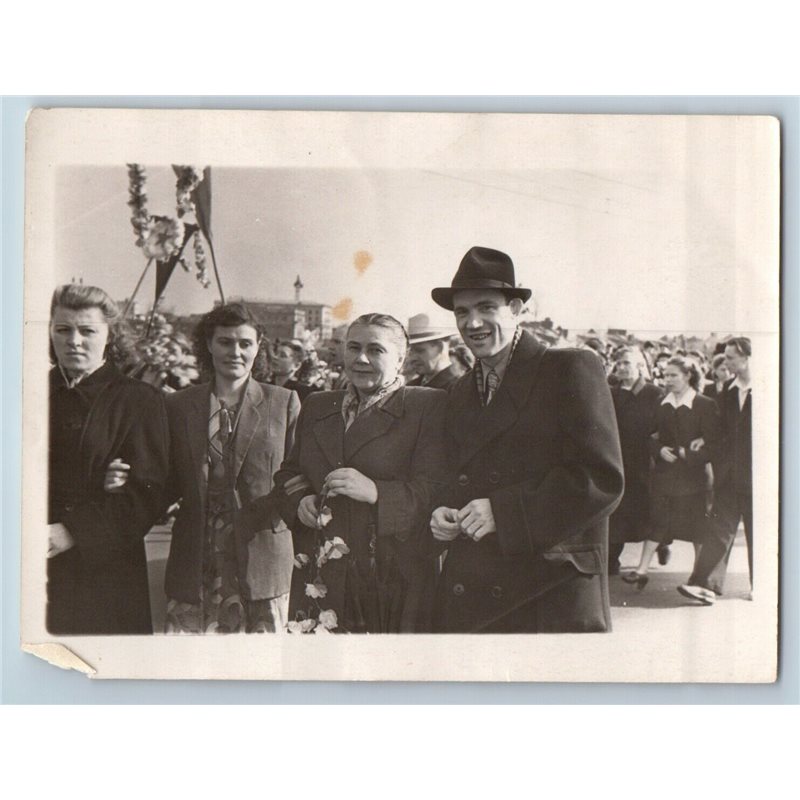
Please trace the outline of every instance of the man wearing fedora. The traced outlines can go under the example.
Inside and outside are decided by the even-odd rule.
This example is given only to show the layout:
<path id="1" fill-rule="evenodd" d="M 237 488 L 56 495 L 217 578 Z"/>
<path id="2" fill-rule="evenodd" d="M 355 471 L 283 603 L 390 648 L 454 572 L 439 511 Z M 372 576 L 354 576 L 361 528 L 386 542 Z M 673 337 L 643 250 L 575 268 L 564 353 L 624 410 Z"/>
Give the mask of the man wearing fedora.
<path id="1" fill-rule="evenodd" d="M 447 438 L 452 478 L 431 518 L 431 533 L 448 548 L 437 590 L 433 621 L 438 632 L 532 633 L 609 631 L 610 627 L 607 568 L 608 518 L 623 493 L 623 469 L 615 414 L 603 367 L 596 355 L 585 350 L 549 349 L 519 327 L 520 314 L 532 291 L 516 286 L 512 258 L 497 250 L 473 246 L 464 257 L 450 287 L 432 290 L 435 303 L 454 312 L 459 333 L 476 358 L 475 367 L 452 386 L 448 397 Z"/>
<path id="2" fill-rule="evenodd" d="M 431 324 L 427 314 L 418 314 L 410 318 L 407 331 L 409 340 L 408 365 L 418 376 L 408 382 L 410 386 L 424 386 L 447 390 L 458 378 L 460 374 L 451 362 L 449 350 L 449 339 L 451 335 L 448 331 L 438 330 Z"/>

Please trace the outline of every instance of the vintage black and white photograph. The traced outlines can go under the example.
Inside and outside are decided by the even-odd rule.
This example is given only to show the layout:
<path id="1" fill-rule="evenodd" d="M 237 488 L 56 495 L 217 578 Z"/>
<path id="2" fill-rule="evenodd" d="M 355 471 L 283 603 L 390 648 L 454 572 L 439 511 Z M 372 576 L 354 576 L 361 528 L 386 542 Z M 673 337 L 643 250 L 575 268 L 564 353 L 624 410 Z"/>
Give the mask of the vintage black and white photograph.
<path id="1" fill-rule="evenodd" d="M 171 678 L 763 683 L 775 681 L 778 645 L 779 329 L 780 125 L 770 117 L 38 109 L 27 123 L 22 631 L 25 650 L 99 678 Z"/>

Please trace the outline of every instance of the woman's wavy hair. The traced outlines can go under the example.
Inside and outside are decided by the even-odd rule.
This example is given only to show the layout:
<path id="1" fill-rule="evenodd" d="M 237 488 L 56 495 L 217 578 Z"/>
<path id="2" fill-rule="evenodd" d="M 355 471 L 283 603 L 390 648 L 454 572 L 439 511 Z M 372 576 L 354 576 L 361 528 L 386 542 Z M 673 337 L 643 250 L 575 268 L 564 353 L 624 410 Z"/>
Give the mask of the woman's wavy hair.
<path id="1" fill-rule="evenodd" d="M 116 302 L 101 287 L 72 283 L 58 286 L 51 297 L 50 318 L 52 319 L 57 308 L 79 311 L 95 308 L 100 310 L 109 328 L 109 336 L 104 355 L 105 359 L 120 367 L 130 360 L 133 349 L 131 333 Z M 51 342 L 49 349 L 51 363 L 55 365 L 58 361 Z"/>
<path id="2" fill-rule="evenodd" d="M 693 389 L 698 390 L 700 385 L 701 373 L 699 366 L 694 360 L 685 356 L 672 356 L 667 363 L 668 366 L 675 366 L 685 375 L 689 378 L 689 384 Z"/>
<path id="3" fill-rule="evenodd" d="M 259 346 L 252 370 L 253 378 L 259 381 L 265 381 L 269 372 L 267 354 L 268 343 L 263 326 L 245 303 L 233 302 L 227 304 L 216 306 L 202 317 L 192 333 L 193 349 L 201 375 L 201 380 L 210 380 L 214 374 L 213 362 L 208 346 L 217 327 L 236 327 L 242 325 L 253 327 L 258 336 Z"/>

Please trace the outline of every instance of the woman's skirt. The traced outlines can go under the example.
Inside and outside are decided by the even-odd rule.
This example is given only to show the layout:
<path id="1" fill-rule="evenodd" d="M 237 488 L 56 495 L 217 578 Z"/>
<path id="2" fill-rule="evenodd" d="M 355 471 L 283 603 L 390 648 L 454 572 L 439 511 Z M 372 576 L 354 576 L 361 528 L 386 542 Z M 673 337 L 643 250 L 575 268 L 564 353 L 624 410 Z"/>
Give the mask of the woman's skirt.
<path id="1" fill-rule="evenodd" d="M 661 543 L 668 543 L 674 540 L 682 540 L 701 545 L 705 540 L 709 522 L 706 513 L 706 492 L 701 492 L 689 495 L 670 496 L 657 494 L 652 496 L 651 519 L 651 540 Z"/>

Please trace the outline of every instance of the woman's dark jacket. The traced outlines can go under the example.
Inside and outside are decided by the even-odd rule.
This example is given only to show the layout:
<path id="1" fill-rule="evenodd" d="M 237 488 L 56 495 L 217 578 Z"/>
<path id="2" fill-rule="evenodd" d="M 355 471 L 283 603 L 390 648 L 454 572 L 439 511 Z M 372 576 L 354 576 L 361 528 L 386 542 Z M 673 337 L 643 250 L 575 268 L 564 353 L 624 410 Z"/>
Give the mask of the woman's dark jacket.
<path id="1" fill-rule="evenodd" d="M 110 362 L 69 389 L 58 366 L 50 372 L 49 523 L 63 523 L 75 541 L 75 547 L 48 560 L 48 591 L 47 628 L 53 634 L 144 634 L 152 632 L 145 552 L 143 538 L 158 517 L 168 469 L 168 434 L 163 395 L 152 386 L 122 375 Z M 137 467 L 119 493 L 106 493 L 102 487 L 109 462 L 118 458 Z"/>

